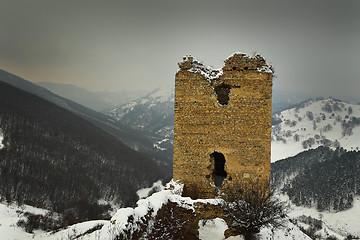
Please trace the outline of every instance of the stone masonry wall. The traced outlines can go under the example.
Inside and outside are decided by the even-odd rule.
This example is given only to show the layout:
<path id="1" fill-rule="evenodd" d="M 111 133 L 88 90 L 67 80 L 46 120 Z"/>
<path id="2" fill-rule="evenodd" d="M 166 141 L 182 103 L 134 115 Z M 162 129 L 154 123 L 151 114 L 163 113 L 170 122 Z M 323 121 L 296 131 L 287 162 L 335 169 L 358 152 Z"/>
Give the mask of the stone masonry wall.
<path id="1" fill-rule="evenodd" d="M 253 57 L 237 53 L 225 60 L 225 65 L 222 70 L 214 70 L 200 63 L 190 56 L 185 57 L 179 65 L 180 68 L 176 75 L 175 84 L 174 156 L 173 175 L 174 180 L 181 180 L 185 185 L 183 195 L 195 198 L 213 198 L 220 195 L 226 199 L 235 189 L 240 187 L 244 190 L 253 187 L 269 186 L 270 178 L 271 125 L 272 69 L 259 54 Z M 215 186 L 214 159 L 209 156 L 215 152 L 223 153 L 226 161 L 225 168 L 227 175 L 220 188 Z"/>

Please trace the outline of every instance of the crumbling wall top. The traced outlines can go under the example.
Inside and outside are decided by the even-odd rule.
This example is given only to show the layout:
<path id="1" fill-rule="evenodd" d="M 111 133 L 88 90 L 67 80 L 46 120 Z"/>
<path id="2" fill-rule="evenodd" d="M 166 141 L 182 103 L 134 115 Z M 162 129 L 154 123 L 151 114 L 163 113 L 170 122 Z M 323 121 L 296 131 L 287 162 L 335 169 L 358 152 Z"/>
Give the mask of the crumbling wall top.
<path id="1" fill-rule="evenodd" d="M 219 79 L 222 74 L 223 73 L 221 69 L 213 69 L 212 67 L 204 65 L 203 63 L 197 60 L 197 59 L 190 55 L 187 55 L 183 57 L 183 61 L 177 64 L 179 65 L 180 70 L 186 70 L 190 72 L 199 73 L 204 76 L 207 80 L 211 81 L 215 79 Z"/>
<path id="2" fill-rule="evenodd" d="M 252 56 L 248 55 L 244 53 L 235 53 L 227 58 L 224 62 L 225 64 L 222 69 L 214 69 L 211 67 L 205 65 L 192 56 L 191 55 L 187 55 L 183 57 L 183 61 L 178 63 L 180 70 L 183 70 L 191 72 L 198 73 L 202 74 L 207 80 L 212 81 L 220 78 L 224 71 L 257 71 L 262 73 L 266 73 L 273 74 L 274 72 L 272 66 L 268 64 L 264 58 L 259 54 Z"/>
<path id="3" fill-rule="evenodd" d="M 245 71 L 254 70 L 260 72 L 273 74 L 275 72 L 274 71 L 271 65 L 267 64 L 265 59 L 259 54 L 256 54 L 253 56 L 248 55 L 244 53 L 235 53 L 229 57 L 225 60 L 225 66 L 223 67 L 223 71 L 229 71 L 233 70 L 238 71 Z"/>

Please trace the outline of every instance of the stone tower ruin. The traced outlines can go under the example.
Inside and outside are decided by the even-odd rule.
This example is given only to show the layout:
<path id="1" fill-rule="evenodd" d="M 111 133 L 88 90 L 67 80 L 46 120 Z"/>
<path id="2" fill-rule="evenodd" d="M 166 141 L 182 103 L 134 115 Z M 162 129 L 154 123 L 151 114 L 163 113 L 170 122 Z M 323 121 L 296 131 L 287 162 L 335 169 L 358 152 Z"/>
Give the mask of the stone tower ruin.
<path id="1" fill-rule="evenodd" d="M 206 66 L 190 56 L 185 56 L 180 64 L 175 80 L 174 128 L 174 147 L 173 178 L 184 183 L 184 190 L 183 195 L 195 198 L 213 198 L 219 196 L 226 198 L 235 188 L 245 190 L 255 187 L 268 187 L 270 182 L 271 128 L 272 80 L 273 70 L 260 55 L 250 56 L 240 53 L 236 53 L 226 59 L 224 67 L 219 71 Z"/>

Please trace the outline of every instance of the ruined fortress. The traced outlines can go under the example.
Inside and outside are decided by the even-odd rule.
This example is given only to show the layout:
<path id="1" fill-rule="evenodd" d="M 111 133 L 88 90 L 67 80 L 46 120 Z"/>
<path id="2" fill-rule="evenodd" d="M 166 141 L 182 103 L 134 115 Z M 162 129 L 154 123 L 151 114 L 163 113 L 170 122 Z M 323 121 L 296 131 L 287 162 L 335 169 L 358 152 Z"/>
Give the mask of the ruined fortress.
<path id="1" fill-rule="evenodd" d="M 179 66 L 175 81 L 174 130 L 174 147 L 173 178 L 184 183 L 184 190 L 183 195 L 195 198 L 214 198 L 220 196 L 226 199 L 235 189 L 245 191 L 249 188 L 260 187 L 268 187 L 270 183 L 271 126 L 271 116 L 272 82 L 273 70 L 260 55 L 250 56 L 240 53 L 236 53 L 226 59 L 224 67 L 219 71 L 206 66 L 190 56 L 185 56 Z"/>

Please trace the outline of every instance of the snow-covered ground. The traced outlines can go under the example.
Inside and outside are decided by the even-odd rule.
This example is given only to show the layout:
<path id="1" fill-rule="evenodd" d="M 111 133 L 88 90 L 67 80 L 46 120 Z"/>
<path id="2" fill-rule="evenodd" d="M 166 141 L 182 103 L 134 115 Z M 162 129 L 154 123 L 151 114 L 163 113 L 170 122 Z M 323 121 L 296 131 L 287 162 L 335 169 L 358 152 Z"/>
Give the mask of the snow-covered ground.
<path id="1" fill-rule="evenodd" d="M 263 240 L 310 240 L 311 238 L 306 235 L 296 226 L 289 221 L 285 221 L 283 228 L 273 229 L 269 227 L 262 228 L 259 234 L 257 235 L 258 239 Z M 215 218 L 217 219 L 207 220 L 204 225 L 200 220 L 199 225 L 199 239 L 202 240 L 244 240 L 243 236 L 240 235 L 227 238 L 224 237 L 224 232 L 229 228 L 224 220 L 220 218 Z"/>
<path id="2" fill-rule="evenodd" d="M 18 206 L 14 204 L 9 205 L 4 203 L 0 203 L 0 240 L 30 239 L 36 234 L 40 234 L 42 231 L 34 231 L 34 234 L 27 233 L 25 230 L 17 226 L 17 222 L 22 219 L 25 219 L 24 214 L 25 212 L 29 212 L 33 214 L 38 214 L 45 215 L 47 212 L 47 210 L 36 208 L 26 205 Z"/>
<path id="3" fill-rule="evenodd" d="M 224 238 L 224 232 L 228 229 L 228 225 L 227 224 L 223 219 L 219 218 L 214 218 L 216 219 L 204 220 L 200 220 L 199 223 L 199 239 L 202 240 L 212 239 L 213 240 L 223 240 Z"/>
<path id="4" fill-rule="evenodd" d="M 63 230 L 61 230 L 57 232 L 53 232 L 38 234 L 36 234 L 30 237 L 26 238 L 18 238 L 21 239 L 28 240 L 32 239 L 39 240 L 62 240 L 81 239 L 83 240 L 88 239 L 92 239 L 96 240 L 103 239 L 99 232 L 98 233 L 98 229 L 102 227 L 106 224 L 110 224 L 110 222 L 109 221 L 101 220 L 96 220 L 92 221 L 89 221 L 73 225 Z M 89 238 L 89 235 L 93 236 L 91 237 L 93 238 Z M 90 232 L 94 233 L 95 234 L 90 234 Z"/>
<path id="5" fill-rule="evenodd" d="M 332 235 L 342 239 L 350 234 L 354 236 L 360 236 L 360 196 L 356 196 L 354 199 L 353 207 L 349 209 L 343 211 L 337 212 L 321 212 L 317 211 L 315 207 L 311 208 L 303 207 L 299 207 L 291 204 L 291 209 L 288 216 L 292 219 L 295 219 L 303 215 L 312 217 L 321 220 L 325 224 L 323 232 L 319 232 L 324 236 L 327 234 Z"/>
<path id="6" fill-rule="evenodd" d="M 355 125 L 347 132 L 344 131 L 347 126 L 354 122 L 354 118 L 360 119 L 360 105 L 351 104 L 331 99 L 311 101 L 304 103 L 303 106 L 282 111 L 274 116 L 277 119 L 282 121 L 272 127 L 271 161 L 274 162 L 278 160 L 293 156 L 305 150 L 316 148 L 323 145 L 335 148 L 339 146 L 349 150 L 360 150 L 360 125 Z"/>
<path id="7" fill-rule="evenodd" d="M 264 240 L 286 240 L 290 239 L 295 240 L 311 240 L 311 238 L 303 233 L 300 229 L 289 221 L 287 221 L 284 227 L 276 229 L 269 228 L 262 228 L 259 234 L 259 239 Z"/>
<path id="8" fill-rule="evenodd" d="M 44 214 L 46 211 L 25 206 L 22 208 L 11 205 L 0 204 L 0 233 L 1 239 L 8 240 L 22 239 L 27 240 L 33 239 L 38 240 L 52 240 L 71 239 L 94 240 L 100 239 L 104 240 L 111 239 L 125 231 L 130 232 L 136 231 L 141 226 L 135 223 L 141 223 L 146 215 L 155 216 L 160 208 L 169 201 L 176 203 L 177 205 L 187 209 L 193 210 L 197 203 L 219 204 L 222 200 L 218 199 L 201 199 L 193 200 L 188 197 L 181 197 L 181 194 L 183 186 L 174 182 L 170 182 L 165 189 L 153 194 L 147 198 L 139 200 L 136 208 L 120 208 L 110 221 L 89 221 L 73 225 L 65 229 L 55 232 L 44 233 L 42 232 L 35 232 L 35 234 L 30 234 L 15 225 L 20 218 L 21 219 L 23 211 L 29 211 L 38 214 Z M 310 239 L 299 230 L 300 229 L 288 221 L 286 221 L 285 227 L 277 229 L 267 228 L 262 228 L 259 234 L 260 239 L 268 240 L 273 239 L 289 240 L 298 239 Z M 202 240 L 225 240 L 224 233 L 228 228 L 224 220 L 220 218 L 206 221 L 199 220 L 199 238 Z M 242 235 L 226 238 L 229 240 L 243 239 Z M 133 224 L 128 224 L 129 218 L 133 218 Z M 154 186 L 159 184 L 155 182 Z"/>

